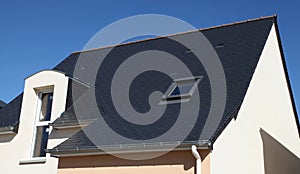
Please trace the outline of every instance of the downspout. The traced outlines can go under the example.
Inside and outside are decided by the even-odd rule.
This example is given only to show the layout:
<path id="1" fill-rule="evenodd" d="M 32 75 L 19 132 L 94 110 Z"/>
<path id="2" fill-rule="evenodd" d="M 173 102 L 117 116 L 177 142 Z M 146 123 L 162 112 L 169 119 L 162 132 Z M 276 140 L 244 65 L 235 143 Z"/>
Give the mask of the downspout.
<path id="1" fill-rule="evenodd" d="M 191 148 L 192 153 L 196 160 L 196 164 L 195 168 L 196 172 L 195 174 L 201 174 L 201 163 L 202 161 L 200 155 L 197 150 L 197 147 L 194 145 L 192 145 Z"/>

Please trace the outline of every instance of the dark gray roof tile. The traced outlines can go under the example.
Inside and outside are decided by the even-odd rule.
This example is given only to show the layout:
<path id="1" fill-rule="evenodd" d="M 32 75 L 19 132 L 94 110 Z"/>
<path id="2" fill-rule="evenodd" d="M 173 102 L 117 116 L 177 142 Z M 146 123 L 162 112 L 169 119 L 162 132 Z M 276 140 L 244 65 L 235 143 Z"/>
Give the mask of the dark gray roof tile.
<path id="1" fill-rule="evenodd" d="M 0 127 L 6 127 L 15 126 L 18 124 L 21 110 L 22 99 L 23 97 L 23 93 L 22 93 L 19 95 L 9 103 L 2 109 L 0 111 Z"/>

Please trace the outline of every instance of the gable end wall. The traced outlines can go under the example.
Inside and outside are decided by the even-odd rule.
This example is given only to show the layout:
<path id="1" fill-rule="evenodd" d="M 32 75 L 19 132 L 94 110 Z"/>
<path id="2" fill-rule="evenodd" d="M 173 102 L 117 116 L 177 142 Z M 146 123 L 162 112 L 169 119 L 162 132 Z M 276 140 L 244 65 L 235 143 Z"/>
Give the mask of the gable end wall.
<path id="1" fill-rule="evenodd" d="M 300 164 L 300 144 L 297 126 L 291 98 L 288 87 L 281 55 L 275 24 L 274 23 L 271 30 L 254 74 L 237 118 L 232 120 L 225 129 L 216 141 L 211 156 L 211 174 L 224 173 L 222 174 L 243 173 L 255 174 L 264 173 L 268 174 L 285 173 L 293 173 L 300 170 L 299 162 Z"/>

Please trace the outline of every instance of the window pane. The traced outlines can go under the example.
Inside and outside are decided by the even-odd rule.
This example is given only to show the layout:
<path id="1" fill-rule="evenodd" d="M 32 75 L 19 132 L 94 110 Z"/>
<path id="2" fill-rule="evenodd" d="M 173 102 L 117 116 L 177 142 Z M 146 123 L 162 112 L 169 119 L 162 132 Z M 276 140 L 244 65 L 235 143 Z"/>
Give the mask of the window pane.
<path id="1" fill-rule="evenodd" d="M 185 84 L 179 85 L 179 89 L 181 94 L 185 94 L 189 93 L 194 84 L 194 81 L 193 83 L 187 84 Z"/>
<path id="2" fill-rule="evenodd" d="M 187 94 L 189 93 L 194 84 L 195 83 L 190 83 L 186 84 L 177 84 L 173 91 L 170 93 L 170 96 L 182 95 Z"/>
<path id="3" fill-rule="evenodd" d="M 41 97 L 41 103 L 42 101 L 41 108 L 40 117 L 40 121 L 50 121 L 51 113 L 52 103 L 53 97 L 53 93 L 43 93 Z"/>
<path id="4" fill-rule="evenodd" d="M 38 126 L 36 130 L 35 149 L 34 147 L 33 157 L 45 157 L 46 155 L 45 149 L 47 148 L 48 137 L 49 133 L 48 135 L 48 130 L 49 126 Z"/>
<path id="5" fill-rule="evenodd" d="M 176 85 L 176 86 L 172 92 L 171 92 L 170 96 L 179 95 L 180 95 L 180 91 L 178 85 Z"/>

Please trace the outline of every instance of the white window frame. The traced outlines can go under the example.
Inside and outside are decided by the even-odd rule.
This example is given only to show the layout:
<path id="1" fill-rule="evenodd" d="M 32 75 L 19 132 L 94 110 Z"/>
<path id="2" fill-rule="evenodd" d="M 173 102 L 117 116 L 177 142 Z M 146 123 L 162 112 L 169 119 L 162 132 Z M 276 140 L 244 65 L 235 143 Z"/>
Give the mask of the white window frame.
<path id="1" fill-rule="evenodd" d="M 52 112 L 51 113 L 50 120 L 48 121 L 40 121 L 40 118 L 39 118 L 42 111 L 41 112 L 42 102 L 42 95 L 46 93 L 53 93 L 54 96 L 54 87 L 52 86 L 51 88 L 42 90 L 38 90 L 37 93 L 37 103 L 36 101 L 37 107 L 36 113 L 35 115 L 34 128 L 32 140 L 31 147 L 30 157 L 33 158 L 46 158 L 44 157 L 34 157 L 34 152 L 36 147 L 37 129 L 38 127 L 45 126 L 49 126 L 48 130 L 47 131 L 49 135 L 52 129 L 52 128 L 50 125 L 51 121 L 52 123 L 51 117 L 52 119 Z M 53 103 L 52 104 L 51 111 L 52 111 Z"/>

